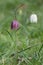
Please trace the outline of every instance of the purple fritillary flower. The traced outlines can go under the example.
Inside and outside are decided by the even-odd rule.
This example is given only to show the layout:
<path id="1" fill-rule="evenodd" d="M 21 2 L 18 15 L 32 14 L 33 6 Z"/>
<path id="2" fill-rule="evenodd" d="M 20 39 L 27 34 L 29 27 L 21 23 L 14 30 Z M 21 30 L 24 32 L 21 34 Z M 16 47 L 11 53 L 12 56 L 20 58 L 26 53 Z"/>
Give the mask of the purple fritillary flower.
<path id="1" fill-rule="evenodd" d="M 13 29 L 17 30 L 19 27 L 19 22 L 17 20 L 13 20 L 11 24 L 11 29 Z"/>

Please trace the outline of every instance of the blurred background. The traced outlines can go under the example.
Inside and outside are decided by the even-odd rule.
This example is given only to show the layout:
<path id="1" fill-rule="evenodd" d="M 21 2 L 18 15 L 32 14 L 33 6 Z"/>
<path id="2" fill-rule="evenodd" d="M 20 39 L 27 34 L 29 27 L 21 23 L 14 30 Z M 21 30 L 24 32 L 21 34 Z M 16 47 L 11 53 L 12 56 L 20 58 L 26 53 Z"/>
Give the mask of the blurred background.
<path id="1" fill-rule="evenodd" d="M 43 0 L 0 0 L 0 65 L 43 65 Z M 17 30 L 11 30 L 11 22 L 16 19 L 21 25 L 20 28 Z M 30 23 L 30 16 L 33 12 L 34 13 L 37 15 L 38 19 L 37 23 Z M 27 48 L 29 47 L 30 47 L 30 48 L 24 51 L 23 50 Z"/>

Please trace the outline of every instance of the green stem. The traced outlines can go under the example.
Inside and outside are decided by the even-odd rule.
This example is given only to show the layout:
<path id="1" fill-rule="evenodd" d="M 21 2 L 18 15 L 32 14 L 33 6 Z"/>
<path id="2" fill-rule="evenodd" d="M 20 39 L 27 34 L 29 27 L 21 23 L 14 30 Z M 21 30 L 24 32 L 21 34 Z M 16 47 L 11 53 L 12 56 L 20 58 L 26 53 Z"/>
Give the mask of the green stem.
<path id="1" fill-rule="evenodd" d="M 43 47 L 43 43 L 40 48 L 38 54 L 40 58 L 40 53 Z"/>
<path id="2" fill-rule="evenodd" d="M 29 46 L 29 47 L 17 52 L 17 53 L 10 54 L 12 55 L 9 57 L 12 57 L 19 53 L 23 52 L 35 46 L 38 46 L 36 45 L 32 45 L 34 46 Z"/>
<path id="3" fill-rule="evenodd" d="M 22 4 L 18 6 L 15 10 L 15 19 L 18 19 L 16 17 L 17 11 L 18 9 L 24 6 L 24 4 Z"/>

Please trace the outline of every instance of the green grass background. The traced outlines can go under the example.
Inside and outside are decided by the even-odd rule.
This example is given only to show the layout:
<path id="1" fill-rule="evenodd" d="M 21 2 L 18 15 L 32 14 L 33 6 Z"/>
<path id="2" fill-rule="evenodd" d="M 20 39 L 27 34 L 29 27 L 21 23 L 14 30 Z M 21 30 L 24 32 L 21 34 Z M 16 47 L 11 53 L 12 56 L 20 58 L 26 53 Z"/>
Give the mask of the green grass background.
<path id="1" fill-rule="evenodd" d="M 0 0 L 0 65 L 43 65 L 43 0 Z M 15 19 L 15 12 L 16 11 L 16 15 L 16 19 L 20 22 L 22 26 L 20 26 L 20 29 L 16 31 L 15 30 L 11 30 L 11 26 L 10 26 L 12 21 Z M 38 23 L 37 24 L 31 23 L 30 22 L 29 18 L 32 13 L 36 13 L 38 17 Z M 21 5 L 22 4 L 26 5 L 25 8 L 19 8 L 17 11 L 16 10 L 17 8 L 17 7 Z M 26 50 L 27 51 L 25 51 L 18 53 L 16 53 L 26 48 L 30 47 L 31 45 L 31 48 Z M 20 10 L 22 10 L 22 14 L 20 16 L 19 11 Z M 12 56 L 10 56 L 14 53 L 16 55 Z M 34 46 L 35 45 L 37 46 Z M 33 46 L 35 47 L 32 47 Z"/>

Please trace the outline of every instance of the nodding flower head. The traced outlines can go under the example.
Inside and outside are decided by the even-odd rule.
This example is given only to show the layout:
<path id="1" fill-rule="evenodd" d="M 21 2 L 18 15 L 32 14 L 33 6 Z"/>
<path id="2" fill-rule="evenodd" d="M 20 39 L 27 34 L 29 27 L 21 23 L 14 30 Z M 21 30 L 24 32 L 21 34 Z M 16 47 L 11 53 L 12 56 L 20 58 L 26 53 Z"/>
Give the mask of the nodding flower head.
<path id="1" fill-rule="evenodd" d="M 13 20 L 11 23 L 11 29 L 13 29 L 17 30 L 19 27 L 19 22 L 17 20 Z"/>

